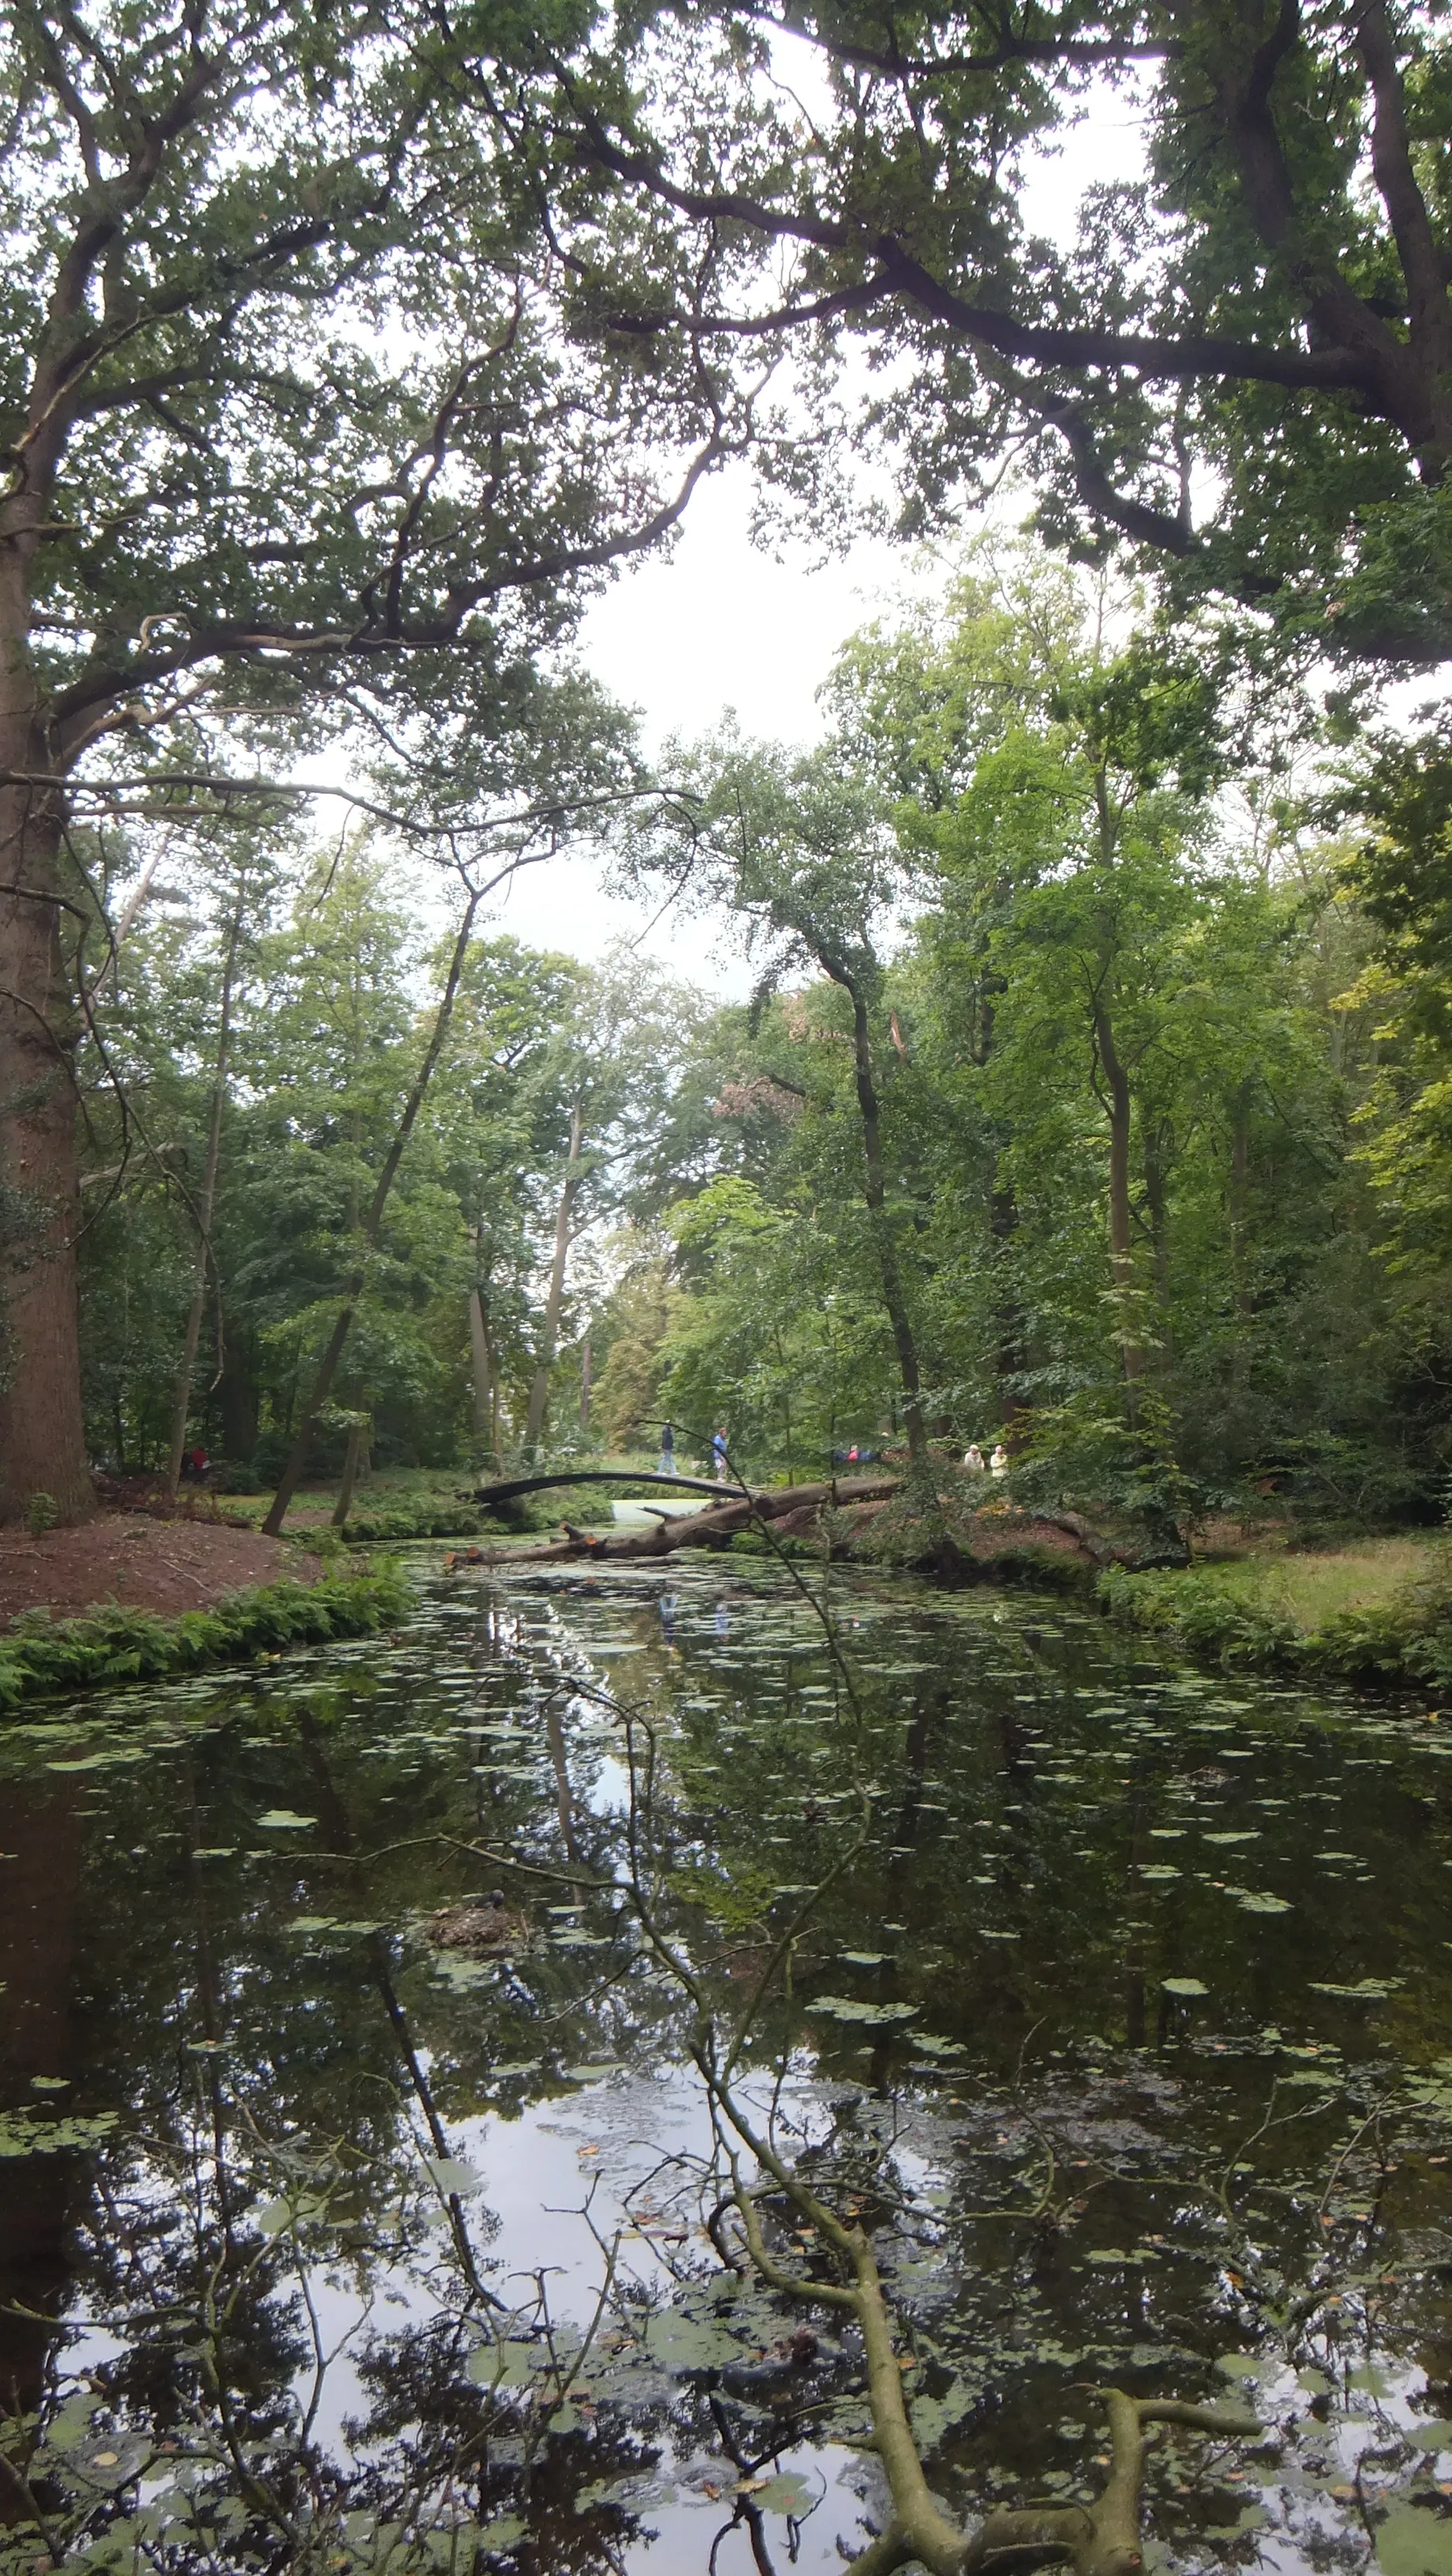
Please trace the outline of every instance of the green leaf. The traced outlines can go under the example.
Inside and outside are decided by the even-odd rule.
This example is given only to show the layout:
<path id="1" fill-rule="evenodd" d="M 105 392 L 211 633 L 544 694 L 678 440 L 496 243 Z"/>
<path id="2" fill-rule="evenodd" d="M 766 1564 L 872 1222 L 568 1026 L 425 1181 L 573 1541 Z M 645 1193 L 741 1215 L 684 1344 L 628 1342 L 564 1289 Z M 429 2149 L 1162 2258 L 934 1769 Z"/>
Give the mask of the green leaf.
<path id="1" fill-rule="evenodd" d="M 1310 1990 L 1338 1997 L 1371 2002 L 1389 2000 L 1392 1988 L 1401 1984 L 1402 1980 L 1379 1981 L 1372 1978 L 1365 1978 L 1354 1985 L 1310 1980 Z"/>
<path id="2" fill-rule="evenodd" d="M 853 1999 L 827 1995 L 815 1998 L 806 2006 L 809 2011 L 829 2016 L 843 2022 L 871 2025 L 886 2025 L 905 2022 L 916 2017 L 921 2008 L 908 2004 L 872 2004 Z"/>
<path id="3" fill-rule="evenodd" d="M 1209 1990 L 1202 1980 L 1192 1977 L 1168 1977 L 1161 1980 L 1162 1989 L 1169 1994 L 1185 1998 L 1205 1996 Z"/>
<path id="4" fill-rule="evenodd" d="M 465 2197 L 482 2190 L 482 2179 L 471 2166 L 456 2159 L 425 2156 L 421 2161 L 441 2191 L 447 2195 Z"/>
<path id="5" fill-rule="evenodd" d="M 752 2500 L 762 2510 L 799 2517 L 809 2509 L 813 2500 L 812 2491 L 803 2477 L 793 2472 L 776 2474 L 754 2491 Z"/>
<path id="6" fill-rule="evenodd" d="M 1375 2532 L 1375 2554 L 1384 2576 L 1452 2576 L 1452 2524 L 1436 2513 L 1403 2501 L 1394 2504 Z"/>
<path id="7" fill-rule="evenodd" d="M 531 2384 L 548 2364 L 547 2347 L 516 2339 L 504 2339 L 498 2344 L 489 2341 L 481 2342 L 470 2355 L 466 2366 L 469 2379 L 484 2387 L 516 2388 Z"/>
<path id="8" fill-rule="evenodd" d="M 278 1807 L 261 1814 L 256 1819 L 258 1826 L 281 1830 L 309 1830 L 317 1825 L 317 1817 Z"/>

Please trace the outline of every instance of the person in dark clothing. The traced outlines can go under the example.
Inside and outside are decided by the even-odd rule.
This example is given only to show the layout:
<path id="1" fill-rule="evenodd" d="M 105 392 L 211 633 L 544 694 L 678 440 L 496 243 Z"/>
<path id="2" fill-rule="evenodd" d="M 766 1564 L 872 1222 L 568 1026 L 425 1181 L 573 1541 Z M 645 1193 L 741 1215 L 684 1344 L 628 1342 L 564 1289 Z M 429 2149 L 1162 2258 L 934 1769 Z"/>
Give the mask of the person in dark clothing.
<path id="1" fill-rule="evenodd" d="M 673 1426 L 668 1420 L 661 1426 L 659 1472 L 662 1476 L 674 1477 L 676 1473 Z"/>

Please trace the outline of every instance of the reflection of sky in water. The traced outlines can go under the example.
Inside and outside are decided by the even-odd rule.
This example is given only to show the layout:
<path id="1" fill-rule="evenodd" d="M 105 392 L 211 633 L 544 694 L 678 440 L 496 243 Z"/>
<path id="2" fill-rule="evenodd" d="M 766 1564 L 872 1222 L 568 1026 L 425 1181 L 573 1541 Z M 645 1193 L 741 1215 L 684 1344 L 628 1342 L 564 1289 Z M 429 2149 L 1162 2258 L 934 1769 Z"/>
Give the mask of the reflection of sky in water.
<path id="1" fill-rule="evenodd" d="M 1073 1607 L 1013 1602 L 928 1603 L 907 1592 L 854 1599 L 844 1622 L 878 1729 L 880 1846 L 823 1959 L 804 1959 L 801 1992 L 847 1999 L 846 2019 L 796 2018 L 837 2072 L 817 2094 L 895 2081 L 903 2102 L 892 2158 L 926 2258 L 926 2298 L 962 2265 L 971 2289 L 989 2284 L 1032 2338 L 1050 2309 L 1067 2383 L 1121 2366 L 1128 2336 L 1177 2333 L 1176 2302 L 1199 2320 L 1181 2371 L 1255 2339 L 1251 2313 L 1228 2291 L 1171 2276 L 1178 2220 L 1117 2181 L 1044 2262 L 1049 2291 L 1010 2228 L 988 2242 L 944 2233 L 944 2185 L 961 2214 L 1011 2190 L 1013 2159 L 972 2134 L 972 2061 L 1006 2031 L 1011 2066 L 1032 2012 L 1054 2019 L 1039 2047 L 1118 2047 L 1127 1991 L 1138 1990 L 1147 2048 L 1097 2080 L 1076 2061 L 1033 2072 L 1034 2101 L 1078 2105 L 1163 2059 L 1167 2131 L 1208 2105 L 1236 2140 L 1260 2117 L 1276 2047 L 1315 2034 L 1332 2074 L 1409 2040 L 1448 2044 L 1439 1750 L 1396 1712 L 1162 1667 Z M 218 2001 L 256 2108 L 305 2130 L 317 2067 L 321 2122 L 335 2117 L 333 2016 L 346 2007 L 382 2063 L 388 2031 L 356 1942 L 277 1944 L 291 1916 L 381 1914 L 421 2065 L 438 2073 L 448 2146 L 481 2175 L 476 2216 L 490 2283 L 508 2297 L 547 2267 L 555 2312 L 583 2320 L 602 2268 L 580 2204 L 605 2236 L 635 2216 L 621 2259 L 635 2283 L 665 2290 L 670 2232 L 669 2183 L 652 2181 L 645 2211 L 625 2207 L 660 2158 L 706 2142 L 696 2079 L 680 2064 L 649 2068 L 651 2014 L 610 1991 L 609 1906 L 569 1905 L 553 1883 L 526 1890 L 540 1937 L 515 1966 L 451 1985 L 418 1927 L 451 1886 L 487 1891 L 501 1871 L 488 1861 L 436 1889 L 433 1863 L 344 1894 L 297 1835 L 259 1851 L 265 1814 L 325 1815 L 298 1733 L 316 1701 L 326 1760 L 369 1848 L 426 1831 L 449 1797 L 466 1797 L 483 1846 L 557 1859 L 564 1809 L 601 1874 L 618 1873 L 628 1786 L 617 1721 L 578 1686 L 587 1681 L 655 1710 L 669 1764 L 691 1747 L 690 1822 L 674 1853 L 760 1867 L 768 1889 L 802 1884 L 805 1792 L 829 1794 L 836 1693 L 809 1610 L 782 1588 L 714 1568 L 513 1598 L 462 1589 L 423 1606 L 399 1651 L 377 1642 L 295 1658 L 277 1673 L 123 1701 L 129 1740 L 74 1793 L 128 1852 L 137 1882 L 90 1977 L 116 1985 L 115 2059 L 70 2065 L 77 2105 L 111 2097 L 131 1994 L 164 2069 L 194 2022 L 194 1889 L 159 1863 L 183 1816 L 174 1720 L 230 1704 L 256 1732 L 193 1738 Z M 1240 2554 L 1295 2571 L 1366 2540 L 1342 2487 L 1407 2477 L 1402 2435 L 1431 2429 L 1448 2374 L 1446 2301 L 1424 2293 L 1417 2326 L 1396 2327 L 1396 2251 L 1367 2237 L 1373 2317 L 1345 2312 L 1330 2423 L 1308 2416 L 1315 2390 L 1273 2371 L 1259 2390 L 1267 2414 L 1299 2417 L 1296 2440 L 1276 2467 L 1250 2461 L 1224 2492 L 1261 2501 L 1270 2519 L 1252 2538 L 1161 2520 L 1190 2559 Z M 721 2507 L 682 2499 L 649 2503 L 656 2543 L 626 2553 L 631 2571 L 702 2572 Z M 636 2064 L 505 2111 L 481 2107 L 500 2053 L 529 2060 L 511 2100 L 620 2049 Z M 342 2261 L 312 2281 L 324 2346 L 346 2346 L 361 2321 L 358 2289 Z M 426 2263 L 382 2281 L 372 2326 L 384 2336 L 434 2313 Z M 372 2404 L 354 2369 L 354 2345 L 331 2362 L 319 2423 L 331 2442 Z M 1092 2258 L 1151 2225 L 1171 2234 L 1160 2273 L 1095 2271 Z M 850 2495 L 808 2524 L 798 2567 L 826 2571 L 856 2518 Z M 853 2027 L 852 2011 L 908 1993 L 915 2015 L 904 2034 Z M 65 2365 L 98 2368 L 122 2346 L 101 2308 Z M 1016 2456 L 1030 2490 L 1053 2449 L 1054 2400 Z M 750 2576 L 746 2534 L 733 2533 L 717 2559 L 720 2576 Z M 1204 1999 L 1171 2009 L 1159 1979 L 1189 1971 Z M 862 2481 L 861 2464 L 840 2450 L 819 2455 L 828 2480 Z M 1382 2003 L 1335 1999 L 1369 1976 Z M 746 1975 L 760 1932 L 733 1930 Z M 1345 2385 L 1374 2346 L 1381 2377 Z M 502 2053 L 495 2032 L 511 2013 L 520 2032 Z M 1096 2334 L 1111 2358 L 1075 2359 Z"/>

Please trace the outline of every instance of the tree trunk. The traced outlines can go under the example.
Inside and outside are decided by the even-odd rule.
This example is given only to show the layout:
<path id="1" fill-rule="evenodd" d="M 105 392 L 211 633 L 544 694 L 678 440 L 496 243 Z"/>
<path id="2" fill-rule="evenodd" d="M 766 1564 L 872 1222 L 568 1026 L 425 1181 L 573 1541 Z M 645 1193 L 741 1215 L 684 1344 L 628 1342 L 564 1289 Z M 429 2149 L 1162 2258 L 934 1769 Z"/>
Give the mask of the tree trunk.
<path id="1" fill-rule="evenodd" d="M 1164 1133 L 1162 1125 L 1152 1122 L 1146 1128 L 1144 1140 L 1145 1193 L 1150 1220 L 1158 1307 L 1161 1364 L 1168 1365 L 1173 1356 Z"/>
<path id="2" fill-rule="evenodd" d="M 581 1371 L 580 1424 L 582 1436 L 588 1436 L 590 1425 L 591 1387 L 591 1337 L 588 1328 L 581 1344 Z"/>
<path id="3" fill-rule="evenodd" d="M 360 1470 L 365 1461 L 369 1437 L 368 1426 L 363 1421 L 355 1421 L 349 1428 L 339 1494 L 331 1519 L 331 1526 L 345 1528 Z"/>
<path id="4" fill-rule="evenodd" d="M 545 1311 L 541 1356 L 531 1388 L 524 1439 L 525 1454 L 533 1455 L 542 1434 L 548 1401 L 550 1376 L 557 1352 L 559 1325 L 563 1308 L 572 1212 L 581 1181 L 580 1160 L 584 1139 L 582 1108 L 578 1104 L 572 1109 L 569 1153 L 557 1211 L 554 1250 Z"/>
<path id="5" fill-rule="evenodd" d="M 481 895 L 473 892 L 469 897 L 423 1063 L 408 1094 L 399 1123 L 381 1169 L 363 1229 L 365 1255 L 376 1247 L 394 1179 L 445 1043 Z M 299 1431 L 262 1528 L 265 1534 L 277 1536 L 306 1467 L 319 1415 L 327 1401 L 367 1275 L 359 1265 L 346 1282 L 342 1304 L 307 1399 Z"/>
<path id="6" fill-rule="evenodd" d="M 221 1413 L 222 1443 L 225 1455 L 238 1461 L 250 1458 L 257 1442 L 257 1411 L 255 1378 L 251 1363 L 253 1345 L 251 1335 L 226 1334 L 218 1392 Z"/>
<path id="7" fill-rule="evenodd" d="M 213 1090 L 204 1168 L 196 1208 L 198 1239 L 194 1279 L 175 1391 L 167 1484 L 168 1493 L 175 1497 L 179 1483 L 211 1252 L 211 1231 L 225 1099 L 234 975 L 245 904 L 246 871 L 241 870 L 225 948 Z"/>
<path id="8" fill-rule="evenodd" d="M 990 1200 L 990 1231 L 993 1249 L 993 1303 L 995 1322 L 995 1368 L 998 1381 L 1000 1418 L 1005 1438 L 1012 1441 L 1023 1410 L 1015 1388 L 1025 1365 L 1022 1306 L 1016 1291 L 1012 1268 L 1018 1225 L 1016 1193 L 1011 1182 L 995 1185 Z"/>
<path id="9" fill-rule="evenodd" d="M 1111 1268 L 1120 1314 L 1120 1334 L 1123 1369 L 1132 1409 L 1146 1362 L 1137 1324 L 1130 1191 L 1131 1099 L 1129 1080 L 1115 1047 L 1111 1022 L 1102 1004 L 1097 1004 L 1094 1017 L 1095 1040 L 1109 1092 L 1110 1149 L 1109 1220 Z"/>
<path id="10" fill-rule="evenodd" d="M 498 1436 L 494 1429 L 497 1407 L 494 1359 L 482 1289 L 477 1284 L 470 1292 L 468 1304 L 473 1388 L 473 1422 L 476 1439 L 486 1444 Z"/>
<path id="11" fill-rule="evenodd" d="M 1239 1086 L 1235 1097 L 1231 1146 L 1230 1201 L 1231 1260 L 1235 1308 L 1239 1318 L 1246 1321 L 1253 1312 L 1253 1303 L 1245 1273 L 1245 1244 L 1249 1171 L 1251 1082 L 1247 1079 Z"/>
<path id="12" fill-rule="evenodd" d="M 83 1522 L 96 1508 L 87 1464 L 81 1385 L 76 1258 L 79 1212 L 73 1061 L 78 1025 L 60 939 L 61 791 L 21 783 L 52 768 L 49 742 L 36 717 L 18 561 L 14 548 L 0 550 L 0 1186 L 6 1194 L 0 1240 L 0 1521 L 20 1519 L 37 1492 L 53 1497 L 63 1523 Z"/>
<path id="13" fill-rule="evenodd" d="M 867 1005 L 857 980 L 839 960 L 831 961 L 824 955 L 821 960 L 828 974 L 847 991 L 853 1008 L 854 1072 L 863 1137 L 865 1164 L 864 1193 L 877 1253 L 884 1301 L 896 1349 L 903 1394 L 903 1417 L 914 1474 L 926 1478 L 930 1472 L 926 1427 L 920 1401 L 920 1367 L 896 1246 L 886 1208 L 886 1186 L 881 1144 L 880 1106 L 873 1076 Z"/>

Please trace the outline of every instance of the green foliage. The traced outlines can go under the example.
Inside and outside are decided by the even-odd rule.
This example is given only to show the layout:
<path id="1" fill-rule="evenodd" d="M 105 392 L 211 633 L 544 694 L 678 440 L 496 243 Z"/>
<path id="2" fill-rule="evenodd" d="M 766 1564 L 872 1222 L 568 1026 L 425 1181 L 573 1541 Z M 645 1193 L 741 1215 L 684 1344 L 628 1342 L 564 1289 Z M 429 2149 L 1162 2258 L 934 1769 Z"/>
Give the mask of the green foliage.
<path id="1" fill-rule="evenodd" d="M 97 1686 L 181 1675 L 206 1666 L 280 1653 L 293 1645 L 373 1632 L 403 1616 L 413 1595 L 401 1571 L 386 1563 L 330 1575 L 311 1587 L 292 1580 L 240 1592 L 209 1610 L 189 1612 L 173 1620 L 115 1607 L 43 1628 L 32 1626 L 0 1636 L 0 1711 L 10 1711 L 35 1698 Z"/>
<path id="2" fill-rule="evenodd" d="M 58 1504 L 50 1494 L 38 1491 L 31 1496 L 26 1513 L 26 1526 L 32 1538 L 39 1538 L 49 1530 L 55 1527 L 60 1516 Z"/>
<path id="3" fill-rule="evenodd" d="M 1114 1619 L 1231 1667 L 1280 1667 L 1331 1678 L 1398 1683 L 1428 1683 L 1441 1690 L 1452 1680 L 1452 1556 L 1445 1548 L 1430 1553 L 1427 1569 L 1385 1605 L 1339 1610 L 1309 1629 L 1275 1599 L 1273 1589 L 1259 1598 L 1214 1568 L 1141 1573 L 1110 1568 L 1099 1577 L 1095 1591 L 1102 1607 Z"/>

